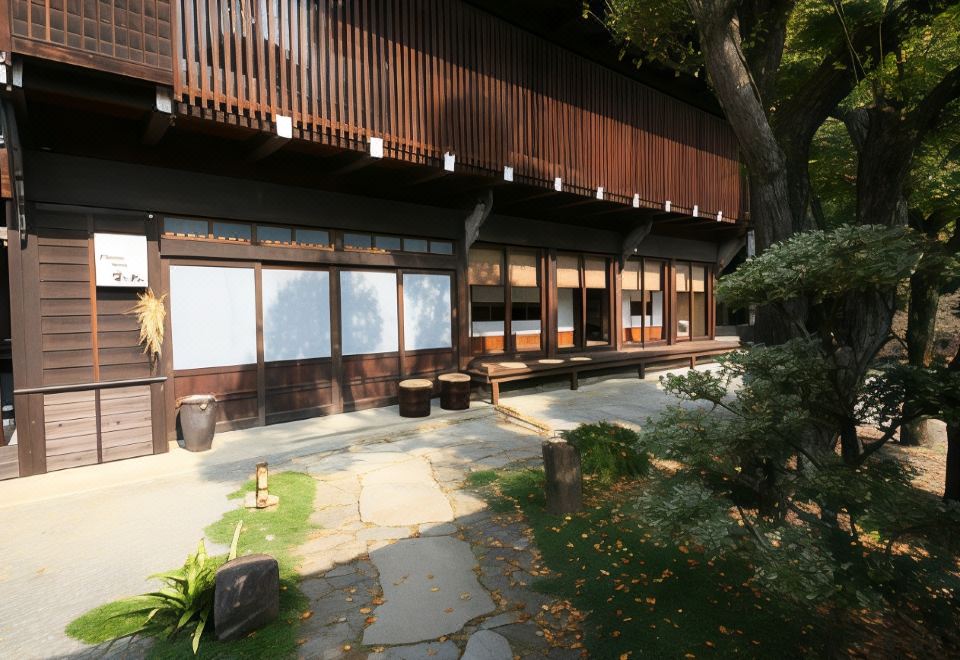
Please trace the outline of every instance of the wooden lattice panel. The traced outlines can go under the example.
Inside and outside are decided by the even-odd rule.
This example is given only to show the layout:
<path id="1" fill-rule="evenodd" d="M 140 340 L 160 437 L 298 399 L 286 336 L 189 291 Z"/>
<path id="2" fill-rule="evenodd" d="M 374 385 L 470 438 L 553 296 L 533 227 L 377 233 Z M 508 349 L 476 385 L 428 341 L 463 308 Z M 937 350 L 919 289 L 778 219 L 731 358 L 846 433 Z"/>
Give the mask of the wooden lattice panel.
<path id="1" fill-rule="evenodd" d="M 171 26 L 172 11 L 171 0 L 10 0 L 11 32 L 15 51 L 119 73 L 144 77 L 144 69 L 157 71 L 149 78 L 168 79 L 171 75 L 173 50 Z"/>

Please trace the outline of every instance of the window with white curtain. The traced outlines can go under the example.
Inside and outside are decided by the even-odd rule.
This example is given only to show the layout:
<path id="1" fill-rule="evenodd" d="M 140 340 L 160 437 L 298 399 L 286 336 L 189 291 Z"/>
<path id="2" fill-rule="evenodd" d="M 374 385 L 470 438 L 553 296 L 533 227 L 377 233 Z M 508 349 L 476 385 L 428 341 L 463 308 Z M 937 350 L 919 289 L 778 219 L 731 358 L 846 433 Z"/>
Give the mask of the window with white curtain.
<path id="1" fill-rule="evenodd" d="M 254 268 L 244 268 L 172 265 L 170 269 L 170 299 L 174 369 L 179 370 L 257 363 L 257 342 L 255 284 Z"/>
<path id="2" fill-rule="evenodd" d="M 275 361 L 331 357 L 329 287 L 329 273 L 325 271 L 264 268 L 262 273 L 264 359 L 269 362 Z"/>
<path id="3" fill-rule="evenodd" d="M 441 274 L 418 274 L 408 273 L 403 275 L 404 348 L 408 351 L 438 348 L 450 348 L 452 344 L 451 305 L 451 279 L 449 275 Z"/>
<path id="4" fill-rule="evenodd" d="M 397 295 L 397 278 L 395 272 L 343 270 L 341 274 L 341 305 L 342 351 L 343 355 L 395 352 L 399 350 Z"/>

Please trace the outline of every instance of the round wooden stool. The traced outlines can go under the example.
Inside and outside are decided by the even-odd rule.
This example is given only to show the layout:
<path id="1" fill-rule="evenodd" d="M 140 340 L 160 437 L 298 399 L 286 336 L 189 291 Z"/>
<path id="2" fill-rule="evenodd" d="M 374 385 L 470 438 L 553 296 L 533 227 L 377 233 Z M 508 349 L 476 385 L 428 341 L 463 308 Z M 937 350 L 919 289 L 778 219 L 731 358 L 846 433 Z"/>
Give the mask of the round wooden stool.
<path id="1" fill-rule="evenodd" d="M 425 417 L 430 415 L 430 401 L 433 387 L 433 383 L 429 380 L 423 379 L 410 379 L 399 382 L 399 412 L 401 417 Z"/>
<path id="2" fill-rule="evenodd" d="M 440 395 L 441 401 L 441 408 L 447 410 L 462 410 L 469 409 L 470 405 L 471 379 L 469 375 L 460 373 L 449 373 L 440 375 L 439 378 L 441 391 Z"/>

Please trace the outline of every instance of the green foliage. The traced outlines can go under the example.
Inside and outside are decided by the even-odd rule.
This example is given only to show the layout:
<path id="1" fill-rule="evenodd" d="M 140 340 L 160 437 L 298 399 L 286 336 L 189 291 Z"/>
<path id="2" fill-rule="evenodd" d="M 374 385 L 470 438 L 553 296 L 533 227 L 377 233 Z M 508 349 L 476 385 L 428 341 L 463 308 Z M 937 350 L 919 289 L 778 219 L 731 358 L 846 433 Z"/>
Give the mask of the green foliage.
<path id="1" fill-rule="evenodd" d="M 816 634 L 826 623 L 813 611 L 795 609 L 790 602 L 777 600 L 758 590 L 746 558 L 734 555 L 713 561 L 692 547 L 657 541 L 657 524 L 637 514 L 632 504 L 635 498 L 660 484 L 663 474 L 626 480 L 614 487 L 592 481 L 585 483 L 585 510 L 562 518 L 544 512 L 543 470 L 499 471 L 497 481 L 479 488 L 496 509 L 521 512 L 534 532 L 536 545 L 551 576 L 535 580 L 532 588 L 571 602 L 578 611 L 590 614 L 582 624 L 587 653 L 594 658 L 617 658 L 628 652 L 659 658 L 682 658 L 688 653 L 698 656 L 714 654 L 718 657 L 797 657 L 802 648 L 820 649 L 820 637 Z"/>
<path id="2" fill-rule="evenodd" d="M 649 457 L 639 444 L 639 434 L 623 426 L 602 421 L 594 424 L 583 424 L 575 429 L 563 433 L 563 437 L 579 450 L 581 458 L 581 468 L 584 474 L 593 476 L 602 482 L 609 483 L 624 477 L 636 477 L 645 474 L 649 467 Z"/>
<path id="3" fill-rule="evenodd" d="M 905 228 L 873 225 L 856 226 L 844 225 L 830 231 L 812 231 L 796 235 L 746 262 L 735 272 L 722 278 L 716 289 L 716 296 L 731 307 L 745 307 L 752 304 L 780 303 L 803 298 L 816 303 L 828 298 L 838 298 L 843 294 L 892 289 L 909 275 L 920 259 L 923 244 L 917 235 Z"/>
<path id="4" fill-rule="evenodd" d="M 229 556 L 210 557 L 201 548 L 189 557 L 183 568 L 156 576 L 173 581 L 160 591 L 170 590 L 168 602 L 191 602 L 176 621 L 164 611 L 158 611 L 149 622 L 147 618 L 156 605 L 152 594 L 124 599 L 91 610 L 69 624 L 66 630 L 67 634 L 88 644 L 97 644 L 131 636 L 135 634 L 154 638 L 149 654 L 151 658 L 182 658 L 194 652 L 201 658 L 259 659 L 265 657 L 296 657 L 296 627 L 307 600 L 299 589 L 294 550 L 306 540 L 312 528 L 309 522 L 316 488 L 314 479 L 307 474 L 284 472 L 270 476 L 270 491 L 280 497 L 280 504 L 273 509 L 248 510 L 240 506 L 205 529 L 206 537 L 212 542 L 231 545 L 230 555 L 241 556 L 260 553 L 274 555 L 280 566 L 280 616 L 277 620 L 245 639 L 200 645 L 196 652 L 192 648 L 209 628 L 204 626 L 197 637 L 196 616 L 180 625 L 189 629 L 193 634 L 168 636 L 168 629 L 160 625 L 177 624 L 188 610 L 200 611 L 207 594 L 213 595 L 204 586 L 212 583 L 216 570 Z M 255 489 L 255 481 L 250 480 L 229 497 L 239 499 Z"/>

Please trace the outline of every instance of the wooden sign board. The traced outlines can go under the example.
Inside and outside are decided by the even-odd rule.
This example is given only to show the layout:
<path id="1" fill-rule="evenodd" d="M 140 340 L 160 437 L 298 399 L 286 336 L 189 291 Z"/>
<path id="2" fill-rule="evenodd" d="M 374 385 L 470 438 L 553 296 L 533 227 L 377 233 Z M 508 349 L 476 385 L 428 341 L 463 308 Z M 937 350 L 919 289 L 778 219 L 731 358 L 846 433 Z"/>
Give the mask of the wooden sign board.
<path id="1" fill-rule="evenodd" d="M 97 287 L 130 287 L 143 288 L 148 286 L 148 274 L 147 241 L 145 236 L 102 233 L 95 233 L 94 238 L 96 281 Z"/>

